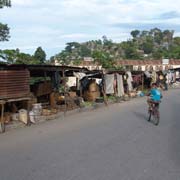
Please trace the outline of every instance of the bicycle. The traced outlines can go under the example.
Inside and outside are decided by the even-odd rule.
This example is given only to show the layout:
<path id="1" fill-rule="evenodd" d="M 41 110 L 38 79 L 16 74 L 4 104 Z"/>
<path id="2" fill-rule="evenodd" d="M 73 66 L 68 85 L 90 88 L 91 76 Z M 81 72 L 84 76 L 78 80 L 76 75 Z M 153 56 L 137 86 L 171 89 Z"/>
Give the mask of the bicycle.
<path id="1" fill-rule="evenodd" d="M 159 123 L 160 119 L 159 106 L 160 102 L 151 102 L 151 105 L 148 111 L 149 115 L 148 121 L 151 121 L 152 118 L 153 123 L 157 126 Z"/>

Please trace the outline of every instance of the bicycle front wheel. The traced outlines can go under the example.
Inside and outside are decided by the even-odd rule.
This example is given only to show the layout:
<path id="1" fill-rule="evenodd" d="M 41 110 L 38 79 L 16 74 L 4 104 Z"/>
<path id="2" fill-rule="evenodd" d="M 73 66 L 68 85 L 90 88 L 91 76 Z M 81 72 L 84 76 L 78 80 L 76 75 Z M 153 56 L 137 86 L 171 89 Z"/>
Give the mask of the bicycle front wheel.
<path id="1" fill-rule="evenodd" d="M 153 111 L 149 111 L 149 115 L 148 120 L 149 122 L 151 120 L 152 112 Z"/>

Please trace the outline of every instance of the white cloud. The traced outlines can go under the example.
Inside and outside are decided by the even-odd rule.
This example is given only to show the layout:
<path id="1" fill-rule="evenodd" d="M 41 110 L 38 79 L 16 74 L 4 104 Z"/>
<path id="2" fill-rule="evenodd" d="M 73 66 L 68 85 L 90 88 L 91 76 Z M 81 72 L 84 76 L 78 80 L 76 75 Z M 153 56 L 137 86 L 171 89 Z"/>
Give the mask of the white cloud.
<path id="1" fill-rule="evenodd" d="M 33 0 L 13 0 L 12 3 L 13 7 L 14 5 L 17 6 L 15 5 L 22 6 L 28 6 L 34 4 Z"/>
<path id="2" fill-rule="evenodd" d="M 54 48 L 62 48 L 69 41 L 78 41 L 82 42 L 87 40 L 98 39 L 105 35 L 115 41 L 126 40 L 129 36 L 129 32 L 133 29 L 134 25 L 145 27 L 146 23 L 148 26 L 162 24 L 164 28 L 167 23 L 167 27 L 174 27 L 177 35 L 180 31 L 180 17 L 176 17 L 169 19 L 163 18 L 162 14 L 166 14 L 173 11 L 175 15 L 180 13 L 179 6 L 180 8 L 180 0 L 173 4 L 171 0 L 117 0 L 63 0 L 49 0 L 45 1 L 41 0 L 12 0 L 12 8 L 7 8 L 1 9 L 1 20 L 9 25 L 11 29 L 11 38 L 9 42 L 1 43 L 0 48 L 17 47 L 26 47 L 26 49 L 32 49 L 37 46 L 42 46 L 49 50 L 49 52 Z M 122 24 L 119 26 L 113 28 L 113 24 Z"/>

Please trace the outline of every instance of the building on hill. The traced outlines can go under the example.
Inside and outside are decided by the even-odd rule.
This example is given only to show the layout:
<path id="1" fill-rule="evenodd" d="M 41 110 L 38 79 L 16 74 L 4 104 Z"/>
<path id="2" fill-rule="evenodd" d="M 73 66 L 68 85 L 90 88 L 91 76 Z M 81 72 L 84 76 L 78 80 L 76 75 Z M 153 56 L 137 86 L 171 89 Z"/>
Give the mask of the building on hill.
<path id="1" fill-rule="evenodd" d="M 120 60 L 116 62 L 117 67 L 118 66 L 121 66 L 125 68 L 126 69 L 134 70 L 147 71 L 145 70 L 151 71 L 155 70 L 156 71 L 161 71 L 171 69 L 180 68 L 180 60 L 168 59 L 164 59 L 162 60 Z"/>
<path id="2" fill-rule="evenodd" d="M 78 65 L 74 65 L 72 60 L 69 65 L 70 66 L 75 67 L 79 66 L 77 67 L 83 68 L 87 68 L 89 70 L 100 70 L 102 69 L 102 65 L 101 65 L 97 62 L 95 62 L 93 58 L 89 57 L 84 57 L 84 58 Z M 56 60 L 55 61 L 54 65 L 63 65 L 59 63 L 60 62 Z"/>

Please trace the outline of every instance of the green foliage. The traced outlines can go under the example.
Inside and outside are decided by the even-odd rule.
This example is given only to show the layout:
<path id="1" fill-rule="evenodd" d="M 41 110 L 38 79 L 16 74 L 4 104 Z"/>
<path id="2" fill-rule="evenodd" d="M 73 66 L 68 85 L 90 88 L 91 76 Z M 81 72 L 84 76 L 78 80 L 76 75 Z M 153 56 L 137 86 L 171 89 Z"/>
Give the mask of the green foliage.
<path id="1" fill-rule="evenodd" d="M 71 61 L 70 52 L 68 52 L 64 50 L 65 51 L 63 51 L 60 53 L 54 56 L 53 58 L 54 62 L 56 60 L 62 65 L 68 65 L 70 62 Z"/>
<path id="2" fill-rule="evenodd" d="M 128 42 L 123 42 L 122 47 L 124 51 L 124 57 L 127 59 L 140 59 L 141 58 L 139 52 L 137 50 L 136 44 L 131 41 L 126 41 Z"/>
<path id="3" fill-rule="evenodd" d="M 171 46 L 168 52 L 168 54 L 169 56 L 168 55 L 169 58 L 180 59 L 180 46 Z"/>
<path id="4" fill-rule="evenodd" d="M 11 5 L 11 0 L 0 0 L 0 8 L 2 8 L 6 6 L 6 7 L 10 7 Z"/>
<path id="5" fill-rule="evenodd" d="M 97 62 L 102 65 L 103 68 L 110 68 L 114 67 L 114 61 L 110 54 L 111 53 L 100 51 L 94 51 L 92 54 L 92 56 L 96 62 Z"/>
<path id="6" fill-rule="evenodd" d="M 145 54 L 149 54 L 153 52 L 153 44 L 152 40 L 148 40 L 150 41 L 146 40 L 148 41 L 143 42 L 141 46 L 141 47 Z"/>
<path id="7" fill-rule="evenodd" d="M 81 60 L 74 60 L 74 63 L 73 64 L 78 66 L 79 65 L 81 64 Z"/>
<path id="8" fill-rule="evenodd" d="M 173 41 L 174 41 L 174 45 L 176 46 L 180 46 L 180 37 L 175 37 Z"/>
<path id="9" fill-rule="evenodd" d="M 113 101 L 113 102 L 117 100 L 117 97 L 113 95 L 108 95 L 110 96 L 107 96 L 108 101 Z"/>
<path id="10" fill-rule="evenodd" d="M 131 31 L 131 34 L 133 38 L 136 38 L 140 33 L 140 31 L 138 30 L 135 30 Z"/>
<path id="11" fill-rule="evenodd" d="M 0 41 L 8 41 L 9 37 L 10 39 L 9 32 L 9 26 L 8 28 L 7 24 L 4 24 L 0 23 Z"/>
<path id="12" fill-rule="evenodd" d="M 9 26 L 8 28 L 7 24 L 4 24 L 0 23 L 0 42 L 3 41 L 8 41 L 10 37 L 9 34 Z M 0 0 L 0 9 L 6 6 L 6 7 L 10 7 L 11 5 L 11 1 L 9 0 Z"/>
<path id="13" fill-rule="evenodd" d="M 38 47 L 35 52 L 34 55 L 34 59 L 40 64 L 44 64 L 46 60 L 46 54 L 44 50 L 40 47 Z"/>
<path id="14" fill-rule="evenodd" d="M 84 107 L 92 107 L 94 104 L 94 102 L 85 101 L 81 103 L 81 106 Z"/>
<path id="15" fill-rule="evenodd" d="M 28 54 L 24 53 L 20 53 L 17 58 L 16 62 L 14 63 L 19 64 L 39 64 L 39 61 L 32 56 Z"/>
<path id="16" fill-rule="evenodd" d="M 91 57 L 97 62 L 102 65 L 103 68 L 109 68 L 114 69 L 117 67 L 114 65 L 117 60 L 124 59 L 160 59 L 165 57 L 168 58 L 179 58 L 180 54 L 179 50 L 180 42 L 180 37 L 173 38 L 174 30 L 165 30 L 163 31 L 157 28 L 152 28 L 154 29 L 139 31 L 141 30 L 134 30 L 130 32 L 133 38 L 126 41 L 120 43 L 116 43 L 109 39 L 105 35 L 99 40 L 93 40 L 82 43 L 74 42 L 67 43 L 65 50 L 54 56 L 50 61 L 58 60 L 61 64 L 65 65 L 69 65 L 71 63 L 78 65 L 85 57 Z"/>
<path id="17" fill-rule="evenodd" d="M 46 77 L 31 77 L 30 80 L 30 85 L 33 85 L 37 83 L 46 81 L 50 81 L 52 79 L 49 77 L 44 78 Z"/>
<path id="18" fill-rule="evenodd" d="M 91 55 L 91 51 L 86 45 L 82 45 L 80 48 L 80 53 L 79 53 L 81 57 L 90 57 Z"/>
<path id="19" fill-rule="evenodd" d="M 0 50 L 0 58 L 4 60 L 7 64 L 39 64 L 39 60 L 38 62 L 34 57 L 29 54 L 23 53 L 20 52 L 19 49 L 13 50 L 15 49 L 6 49 L 4 50 Z"/>
<path id="20" fill-rule="evenodd" d="M 159 49 L 155 50 L 153 53 L 153 57 L 156 59 L 162 59 L 163 55 L 163 50 Z"/>
<path id="21" fill-rule="evenodd" d="M 16 50 L 11 50 L 7 49 L 3 51 L 1 51 L 1 55 L 2 59 L 4 59 L 8 64 L 12 64 L 15 63 L 19 52 Z"/>

